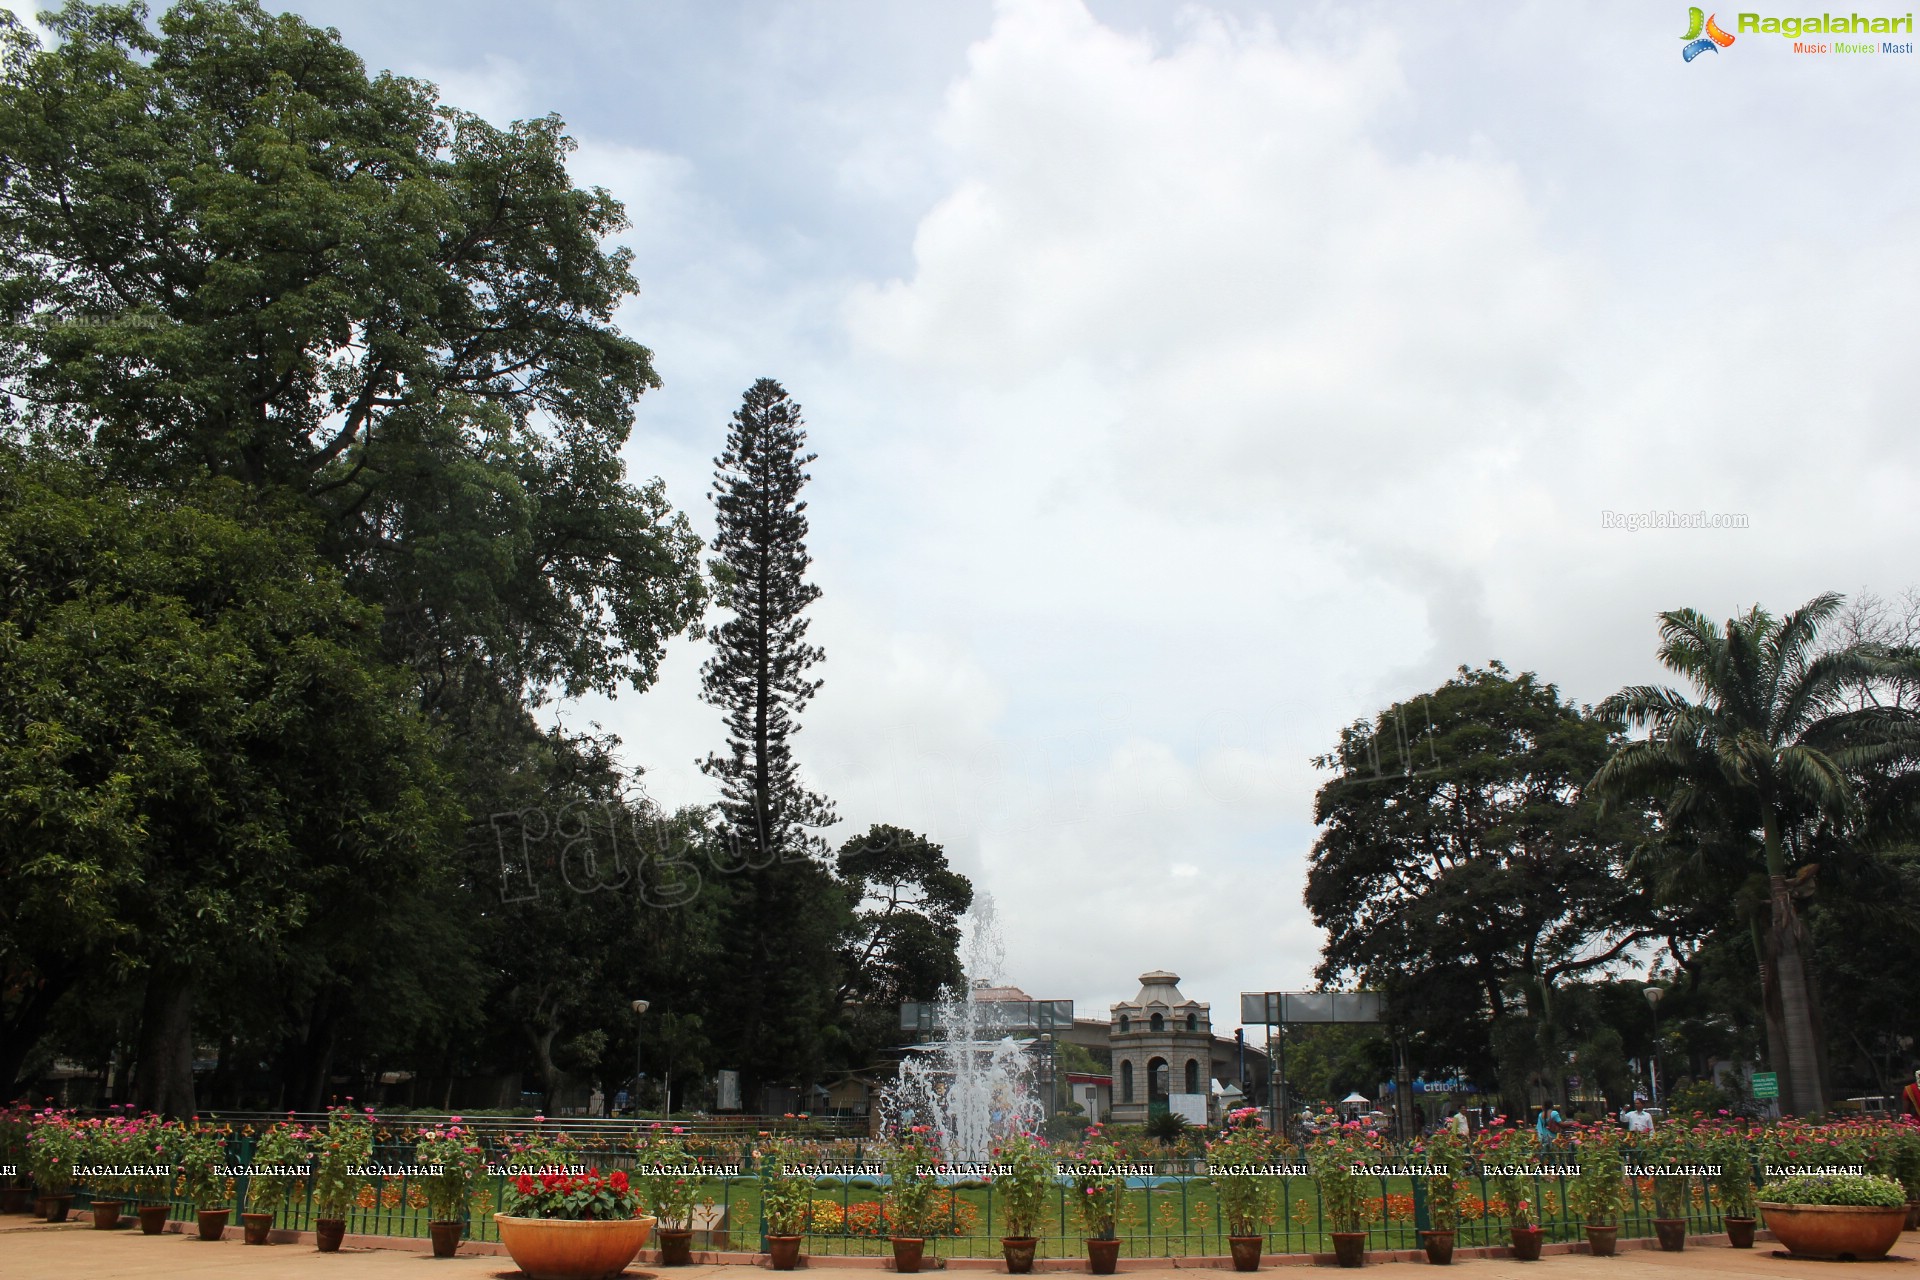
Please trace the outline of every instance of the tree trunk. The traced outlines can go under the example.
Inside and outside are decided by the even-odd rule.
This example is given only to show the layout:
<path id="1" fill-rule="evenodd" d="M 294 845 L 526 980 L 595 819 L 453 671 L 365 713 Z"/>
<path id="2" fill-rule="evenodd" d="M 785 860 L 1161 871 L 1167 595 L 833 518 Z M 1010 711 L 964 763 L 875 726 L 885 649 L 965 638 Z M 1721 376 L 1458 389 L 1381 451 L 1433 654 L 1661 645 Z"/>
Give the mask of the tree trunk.
<path id="1" fill-rule="evenodd" d="M 192 1072 L 193 1054 L 192 1014 L 193 993 L 190 975 L 183 969 L 170 966 L 156 966 L 149 970 L 142 1012 L 135 1097 L 139 1108 L 170 1118 L 185 1119 L 196 1112 Z"/>
<path id="2" fill-rule="evenodd" d="M 1784 876 L 1770 876 L 1771 920 L 1767 936 L 1772 954 L 1770 968 L 1774 977 L 1783 1028 L 1786 1078 L 1780 1093 L 1786 1110 L 1795 1115 L 1812 1116 L 1826 1111 L 1814 985 L 1806 960 L 1807 936 L 1790 896 Z"/>

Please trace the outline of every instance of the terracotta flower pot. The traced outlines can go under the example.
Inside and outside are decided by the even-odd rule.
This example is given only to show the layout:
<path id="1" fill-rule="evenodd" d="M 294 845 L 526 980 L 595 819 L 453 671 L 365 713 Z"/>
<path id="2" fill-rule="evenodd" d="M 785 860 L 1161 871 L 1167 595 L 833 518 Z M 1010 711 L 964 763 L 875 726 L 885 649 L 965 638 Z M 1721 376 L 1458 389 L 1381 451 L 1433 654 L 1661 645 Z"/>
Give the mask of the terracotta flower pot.
<path id="1" fill-rule="evenodd" d="M 1516 1227 L 1510 1227 L 1510 1238 L 1514 1258 L 1519 1261 L 1531 1262 L 1540 1260 L 1544 1231 L 1538 1227 Z"/>
<path id="2" fill-rule="evenodd" d="M 1418 1232 L 1429 1264 L 1434 1265 L 1450 1265 L 1453 1255 L 1456 1233 L 1455 1229 L 1431 1229 Z"/>
<path id="3" fill-rule="evenodd" d="M 1863 1261 L 1883 1258 L 1899 1237 L 1906 1221 L 1905 1207 L 1816 1206 L 1761 1202 L 1759 1206 L 1767 1227 L 1790 1254 Z"/>
<path id="4" fill-rule="evenodd" d="M 66 1221 L 73 1199 L 72 1194 L 42 1195 L 37 1202 L 37 1214 L 51 1224 Z"/>
<path id="5" fill-rule="evenodd" d="M 229 1220 L 230 1210 L 226 1208 L 197 1210 L 197 1225 L 199 1238 L 203 1241 L 219 1241 L 223 1236 Z"/>
<path id="6" fill-rule="evenodd" d="M 691 1241 L 693 1233 L 690 1228 L 662 1229 L 658 1233 L 661 1266 L 683 1266 L 691 1264 Z"/>
<path id="7" fill-rule="evenodd" d="M 433 1256 L 437 1258 L 449 1258 L 456 1255 L 464 1230 L 464 1222 L 460 1220 L 434 1220 L 429 1223 L 429 1231 L 432 1243 Z"/>
<path id="8" fill-rule="evenodd" d="M 1367 1232 L 1333 1232 L 1331 1234 L 1337 1264 L 1342 1267 L 1355 1268 L 1364 1266 L 1367 1250 Z"/>
<path id="9" fill-rule="evenodd" d="M 137 1211 L 141 1232 L 146 1235 L 158 1235 L 163 1233 L 171 1213 L 171 1206 L 164 1204 L 140 1205 Z"/>
<path id="10" fill-rule="evenodd" d="M 656 1221 L 653 1217 L 599 1221 L 526 1218 L 495 1214 L 501 1243 L 529 1280 L 595 1280 L 619 1275 L 647 1242 Z"/>
<path id="11" fill-rule="evenodd" d="M 1120 1243 L 1119 1239 L 1089 1239 L 1086 1241 L 1089 1257 L 1089 1269 L 1092 1274 L 1101 1275 L 1110 1275 L 1116 1272 Z"/>
<path id="12" fill-rule="evenodd" d="M 1228 1237 L 1234 1269 L 1241 1272 L 1251 1272 L 1259 1269 L 1264 1240 L 1261 1235 Z"/>
<path id="13" fill-rule="evenodd" d="M 91 1204 L 92 1216 L 92 1225 L 95 1229 L 110 1230 L 119 1227 L 123 1202 L 115 1200 L 96 1200 Z"/>
<path id="14" fill-rule="evenodd" d="M 1601 1257 L 1609 1257 L 1616 1256 L 1617 1250 L 1618 1225 L 1585 1224 L 1584 1228 L 1589 1244 L 1592 1256 Z"/>
<path id="15" fill-rule="evenodd" d="M 1654 1224 L 1659 1247 L 1663 1251 L 1675 1252 L 1684 1250 L 1687 1231 L 1687 1223 L 1685 1219 L 1655 1219 Z"/>
<path id="16" fill-rule="evenodd" d="M 1920 1201 L 1911 1201 L 1907 1206 L 1907 1216 L 1905 1226 L 1905 1230 L 1920 1230 Z"/>
<path id="17" fill-rule="evenodd" d="M 795 1268 L 798 1261 L 802 1239 L 799 1235 L 769 1235 L 767 1239 L 770 1268 L 774 1270 L 791 1270 Z"/>
<path id="18" fill-rule="evenodd" d="M 1755 1218 L 1729 1217 L 1723 1220 L 1729 1239 L 1730 1247 L 1741 1249 L 1752 1249 L 1757 1222 Z"/>
<path id="19" fill-rule="evenodd" d="M 344 1219 L 332 1219 L 323 1218 L 315 1220 L 316 1249 L 321 1252 L 336 1252 L 340 1249 L 345 1232 L 346 1223 Z"/>
<path id="20" fill-rule="evenodd" d="M 1002 1241 L 1005 1264 L 1009 1274 L 1028 1274 L 1032 1271 L 1037 1241 L 1035 1237 L 1029 1236 L 1003 1237 Z"/>
<path id="21" fill-rule="evenodd" d="M 243 1243 L 247 1245 L 264 1246 L 270 1244 L 270 1235 L 274 1220 L 274 1214 L 270 1213 L 243 1212 L 241 1216 L 244 1233 Z"/>
<path id="22" fill-rule="evenodd" d="M 27 1214 L 32 1212 L 34 1201 L 32 1188 L 28 1186 L 8 1186 L 0 1188 L 0 1214 Z"/>
<path id="23" fill-rule="evenodd" d="M 890 1237 L 895 1272 L 908 1273 L 918 1272 L 922 1265 L 925 1242 L 924 1238 Z"/>

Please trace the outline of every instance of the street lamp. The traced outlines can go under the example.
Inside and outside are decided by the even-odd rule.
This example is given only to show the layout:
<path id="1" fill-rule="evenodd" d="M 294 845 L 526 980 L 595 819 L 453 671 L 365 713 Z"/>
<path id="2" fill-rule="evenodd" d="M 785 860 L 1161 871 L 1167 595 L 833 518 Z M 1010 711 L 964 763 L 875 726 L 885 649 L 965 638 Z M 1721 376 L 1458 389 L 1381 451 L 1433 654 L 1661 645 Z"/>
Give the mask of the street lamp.
<path id="1" fill-rule="evenodd" d="M 1050 1033 L 1042 1033 L 1040 1040 L 1041 1059 L 1040 1063 L 1043 1098 L 1043 1125 L 1051 1123 L 1057 1104 L 1057 1095 L 1053 1038 Z"/>
<path id="2" fill-rule="evenodd" d="M 1658 1007 L 1665 994 L 1664 988 L 1656 985 L 1649 985 L 1643 989 L 1643 994 L 1652 1011 L 1654 1023 L 1652 1052 L 1649 1061 L 1649 1071 L 1651 1099 L 1651 1105 L 1658 1109 L 1659 1104 L 1657 1064 L 1659 1046 L 1658 1035 Z"/>
<path id="3" fill-rule="evenodd" d="M 631 1002 L 631 1007 L 636 1016 L 636 1069 L 632 1102 L 632 1113 L 637 1116 L 640 1110 L 640 1094 L 642 1074 L 641 1068 L 642 1056 L 640 1017 L 646 1013 L 650 1006 L 650 1002 L 643 999 L 636 999 Z"/>

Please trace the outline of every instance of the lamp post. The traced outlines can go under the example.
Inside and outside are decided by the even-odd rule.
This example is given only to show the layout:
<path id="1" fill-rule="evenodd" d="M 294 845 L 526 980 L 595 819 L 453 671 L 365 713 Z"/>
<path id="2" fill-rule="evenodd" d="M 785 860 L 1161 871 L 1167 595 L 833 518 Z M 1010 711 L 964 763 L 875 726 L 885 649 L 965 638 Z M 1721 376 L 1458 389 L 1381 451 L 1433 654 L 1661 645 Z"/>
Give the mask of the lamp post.
<path id="1" fill-rule="evenodd" d="M 1039 1039 L 1041 1053 L 1040 1068 L 1043 1103 L 1042 1127 L 1050 1123 L 1056 1109 L 1057 1092 L 1055 1070 L 1055 1048 L 1053 1038 L 1050 1033 L 1042 1033 Z"/>
<path id="2" fill-rule="evenodd" d="M 632 1102 L 632 1111 L 635 1116 L 639 1115 L 642 1072 L 641 1068 L 642 1057 L 641 1016 L 645 1014 L 650 1006 L 650 1002 L 643 999 L 636 999 L 631 1002 L 631 1007 L 636 1016 L 636 1069 Z"/>
<path id="3" fill-rule="evenodd" d="M 1642 990 L 1653 1014 L 1653 1042 L 1649 1062 L 1649 1071 L 1651 1103 L 1657 1110 L 1659 1106 L 1658 1079 L 1657 1071 L 1659 1046 L 1658 1035 L 1658 1007 L 1665 994 L 1664 988 L 1656 985 L 1649 985 Z"/>

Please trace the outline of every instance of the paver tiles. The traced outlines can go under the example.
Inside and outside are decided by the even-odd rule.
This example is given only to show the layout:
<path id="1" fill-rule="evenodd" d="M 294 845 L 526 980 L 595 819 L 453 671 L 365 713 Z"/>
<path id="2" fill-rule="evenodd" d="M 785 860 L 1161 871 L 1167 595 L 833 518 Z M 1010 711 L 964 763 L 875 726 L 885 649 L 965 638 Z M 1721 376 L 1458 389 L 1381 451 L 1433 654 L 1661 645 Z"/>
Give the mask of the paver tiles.
<path id="1" fill-rule="evenodd" d="M 509 1280 L 522 1275 L 504 1255 L 459 1256 L 440 1261 L 423 1252 L 349 1247 L 325 1256 L 304 1242 L 248 1248 L 231 1231 L 227 1240 L 210 1244 L 180 1233 L 150 1238 L 128 1230 L 96 1231 L 83 1224 L 37 1225 L 15 1218 L 0 1224 L 0 1280 L 108 1280 L 114 1278 L 214 1277 L 218 1280 L 303 1280 L 308 1277 L 351 1280 L 409 1277 L 415 1280 Z M 1693 1247 L 1677 1254 L 1635 1249 L 1611 1259 L 1564 1253 L 1526 1264 L 1507 1259 L 1460 1259 L 1451 1267 L 1466 1280 L 1660 1280 L 1705 1277 L 1842 1280 L 1891 1280 L 1920 1276 L 1920 1233 L 1907 1232 L 1886 1261 L 1848 1264 L 1786 1257 L 1764 1242 L 1749 1251 L 1717 1246 Z M 766 1268 L 749 1264 L 714 1264 L 665 1269 L 636 1264 L 625 1273 L 632 1280 L 698 1280 L 730 1274 L 740 1280 L 765 1275 Z M 878 1280 L 885 1271 L 822 1264 L 804 1268 L 808 1280 Z M 1194 1269 L 1162 1266 L 1139 1270 L 1136 1264 L 1123 1266 L 1122 1280 L 1196 1280 Z M 1433 1274 L 1425 1262 L 1370 1263 L 1366 1273 L 1380 1276 Z M 1280 1278 L 1302 1274 L 1290 1266 L 1269 1269 Z M 995 1272 L 954 1272 L 956 1280 Z M 1086 1272 L 1046 1272 L 1057 1278 Z"/>

